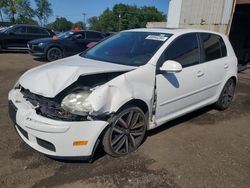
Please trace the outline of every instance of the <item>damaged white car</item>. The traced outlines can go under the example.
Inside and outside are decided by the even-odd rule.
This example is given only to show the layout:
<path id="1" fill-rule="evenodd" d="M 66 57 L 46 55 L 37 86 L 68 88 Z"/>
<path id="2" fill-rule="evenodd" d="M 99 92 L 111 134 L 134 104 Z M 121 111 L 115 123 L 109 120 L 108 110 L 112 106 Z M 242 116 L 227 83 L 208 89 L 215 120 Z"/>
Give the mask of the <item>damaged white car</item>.
<path id="1" fill-rule="evenodd" d="M 34 68 L 23 74 L 9 94 L 9 113 L 21 138 L 30 146 L 36 150 L 50 156 L 63 157 L 91 157 L 94 153 L 98 144 L 103 146 L 105 152 L 115 157 L 123 156 L 136 150 L 144 140 L 146 131 L 157 127 L 173 119 L 210 104 L 214 104 L 217 108 L 222 110 L 228 108 L 233 98 L 237 77 L 237 59 L 229 41 L 226 36 L 212 32 L 197 30 L 173 29 L 136 29 L 121 32 L 105 40 L 83 53 Z"/>

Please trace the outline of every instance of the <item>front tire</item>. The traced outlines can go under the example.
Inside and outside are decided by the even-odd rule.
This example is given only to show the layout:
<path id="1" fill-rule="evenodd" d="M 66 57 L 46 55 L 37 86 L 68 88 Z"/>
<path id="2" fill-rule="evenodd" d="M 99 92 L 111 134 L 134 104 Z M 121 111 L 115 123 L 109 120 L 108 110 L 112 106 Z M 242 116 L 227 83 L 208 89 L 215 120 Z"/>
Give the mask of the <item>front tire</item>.
<path id="1" fill-rule="evenodd" d="M 49 49 L 46 54 L 46 57 L 49 62 L 54 61 L 58 59 L 59 59 L 63 58 L 63 54 L 62 50 L 56 47 L 53 47 Z"/>
<path id="2" fill-rule="evenodd" d="M 223 110 L 227 109 L 230 105 L 233 99 L 235 90 L 236 82 L 235 84 L 234 78 L 233 80 L 232 78 L 228 80 L 225 85 L 222 91 L 218 100 L 215 104 L 215 108 L 219 110 Z"/>
<path id="3" fill-rule="evenodd" d="M 134 151 L 140 146 L 144 139 L 147 127 L 147 123 L 148 119 L 144 113 L 140 108 L 136 107 L 129 107 L 119 112 L 113 117 L 112 122 L 110 126 L 105 133 L 103 139 L 102 143 L 104 148 L 104 151 L 108 154 L 114 157 L 120 157 L 125 155 Z"/>

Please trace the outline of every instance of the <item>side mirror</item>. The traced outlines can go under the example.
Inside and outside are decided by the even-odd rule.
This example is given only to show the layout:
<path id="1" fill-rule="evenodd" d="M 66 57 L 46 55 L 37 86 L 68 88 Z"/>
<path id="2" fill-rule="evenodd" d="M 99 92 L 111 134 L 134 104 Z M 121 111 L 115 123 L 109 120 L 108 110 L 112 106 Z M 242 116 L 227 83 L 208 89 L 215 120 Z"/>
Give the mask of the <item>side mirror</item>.
<path id="1" fill-rule="evenodd" d="M 168 72 L 178 72 L 182 71 L 182 65 L 179 63 L 175 61 L 171 60 L 167 60 L 167 62 L 166 60 L 160 68 L 161 71 Z"/>

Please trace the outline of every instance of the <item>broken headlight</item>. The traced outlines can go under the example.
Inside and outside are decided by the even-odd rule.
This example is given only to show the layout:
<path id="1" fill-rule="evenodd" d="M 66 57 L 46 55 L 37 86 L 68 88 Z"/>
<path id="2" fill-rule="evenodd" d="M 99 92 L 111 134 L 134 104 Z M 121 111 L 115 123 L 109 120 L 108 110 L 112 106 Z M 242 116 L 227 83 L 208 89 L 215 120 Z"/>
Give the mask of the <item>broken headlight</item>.
<path id="1" fill-rule="evenodd" d="M 86 100 L 89 95 L 90 95 L 91 91 L 87 90 L 89 91 L 81 91 L 74 93 L 72 93 L 68 95 L 65 97 L 64 98 L 61 103 L 61 106 L 64 110 L 69 112 L 73 114 L 81 115 L 85 115 L 92 110 L 92 106 L 88 100 Z"/>

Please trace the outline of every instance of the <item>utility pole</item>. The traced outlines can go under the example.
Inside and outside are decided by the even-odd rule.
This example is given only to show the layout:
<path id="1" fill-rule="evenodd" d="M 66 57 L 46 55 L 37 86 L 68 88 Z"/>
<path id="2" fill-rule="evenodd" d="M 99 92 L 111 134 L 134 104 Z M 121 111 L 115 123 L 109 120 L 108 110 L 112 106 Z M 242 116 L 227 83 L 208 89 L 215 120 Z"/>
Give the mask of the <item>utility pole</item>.
<path id="1" fill-rule="evenodd" d="M 121 28 L 121 13 L 119 13 L 119 22 L 118 29 L 120 32 Z"/>
<path id="2" fill-rule="evenodd" d="M 0 13 L 1 21 L 4 22 L 2 12 L 1 7 L 0 9 Z"/>
<path id="3" fill-rule="evenodd" d="M 84 19 L 84 23 L 86 26 L 86 17 L 87 13 L 82 13 Z"/>

